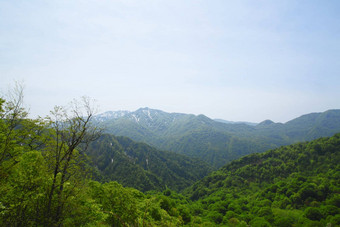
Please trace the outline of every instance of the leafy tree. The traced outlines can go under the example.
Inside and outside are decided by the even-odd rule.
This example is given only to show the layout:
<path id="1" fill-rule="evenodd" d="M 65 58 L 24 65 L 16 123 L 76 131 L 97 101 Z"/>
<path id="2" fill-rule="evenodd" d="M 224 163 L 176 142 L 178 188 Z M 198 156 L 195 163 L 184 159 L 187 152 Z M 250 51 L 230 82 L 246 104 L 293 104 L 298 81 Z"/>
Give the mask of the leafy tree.
<path id="1" fill-rule="evenodd" d="M 75 175 L 80 172 L 76 170 L 79 165 L 79 154 L 76 148 L 83 143 L 86 147 L 88 143 L 96 139 L 100 134 L 101 130 L 91 124 L 91 120 L 95 112 L 95 108 L 89 98 L 83 97 L 81 101 L 79 102 L 75 100 L 71 104 L 69 109 L 58 106 L 57 105 L 51 113 L 52 117 L 49 118 L 52 129 L 50 132 L 51 139 L 44 152 L 47 159 L 50 171 L 52 175 L 52 182 L 48 192 L 45 214 L 45 225 L 58 224 L 63 220 L 63 212 L 69 196 L 65 191 L 67 183 L 74 178 L 77 182 Z"/>
<path id="2" fill-rule="evenodd" d="M 39 215 L 41 215 L 42 199 L 47 180 L 46 167 L 43 157 L 40 152 L 34 150 L 43 147 L 44 140 L 45 124 L 40 119 L 32 120 L 27 118 L 28 114 L 23 106 L 23 86 L 17 83 L 7 96 L 9 100 L 0 99 L 0 196 L 0 203 L 1 209 L 0 224 L 5 225 L 30 225 L 37 220 Z"/>
<path id="3" fill-rule="evenodd" d="M 274 225 L 278 227 L 289 227 L 293 226 L 293 225 L 295 221 L 292 217 L 277 217 L 275 220 Z"/>
<path id="4" fill-rule="evenodd" d="M 217 224 L 218 224 L 222 223 L 223 219 L 223 215 L 220 213 L 216 211 L 210 211 L 207 216 L 210 220 Z"/>
<path id="5" fill-rule="evenodd" d="M 128 224 L 134 225 L 137 223 L 138 213 L 137 205 L 137 201 L 134 196 L 135 190 L 133 189 L 126 189 L 116 182 L 111 182 L 103 184 L 103 185 L 97 182 L 91 182 L 90 186 L 91 188 L 91 194 L 94 199 L 102 206 L 103 212 L 107 214 L 106 222 L 113 226 L 125 226 Z"/>
<path id="6" fill-rule="evenodd" d="M 3 219 L 3 225 L 26 226 L 30 226 L 34 223 L 39 223 L 39 219 L 43 212 L 41 208 L 43 203 L 45 190 L 46 190 L 48 180 L 47 167 L 45 164 L 44 159 L 40 152 L 36 151 L 30 151 L 25 153 L 18 159 L 18 163 L 14 168 L 11 174 L 8 178 L 6 186 L 6 191 L 2 190 L 3 196 L 2 201 L 6 207 L 4 210 Z"/>
<path id="7" fill-rule="evenodd" d="M 269 227 L 271 226 L 269 222 L 265 219 L 262 217 L 258 217 L 254 219 L 250 222 L 251 226 L 258 227 Z"/>
<path id="8" fill-rule="evenodd" d="M 0 179 L 6 179 L 7 176 L 12 167 L 18 163 L 18 157 L 25 151 L 35 150 L 42 146 L 44 141 L 43 136 L 45 125 L 41 119 L 33 120 L 27 118 L 28 113 L 23 106 L 24 95 L 23 94 L 23 85 L 16 83 L 13 89 L 8 92 L 8 100 L 6 101 L 0 98 Z"/>

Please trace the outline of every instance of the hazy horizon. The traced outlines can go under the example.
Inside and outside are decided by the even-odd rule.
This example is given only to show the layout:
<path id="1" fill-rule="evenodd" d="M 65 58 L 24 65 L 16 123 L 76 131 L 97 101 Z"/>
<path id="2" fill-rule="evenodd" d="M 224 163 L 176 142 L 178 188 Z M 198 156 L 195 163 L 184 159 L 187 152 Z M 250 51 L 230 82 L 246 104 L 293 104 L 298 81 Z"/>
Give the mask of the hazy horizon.
<path id="1" fill-rule="evenodd" d="M 30 107 L 32 115 L 45 116 L 56 105 L 65 105 L 73 99 L 85 95 L 97 100 L 100 107 L 100 112 L 120 110 L 135 110 L 144 106 L 169 112 L 204 114 L 210 118 L 237 121 L 260 122 L 267 119 L 283 123 L 305 114 L 340 108 L 340 14 L 340 2 L 334 0 L 328 1 L 252 1 L 248 0 L 236 1 L 213 0 L 209 1 L 157 1 L 153 0 L 79 1 L 46 1 L 38 0 L 26 1 L 20 0 L 0 1 L 0 92 L 4 94 L 15 80 L 24 81 L 26 104 Z"/>

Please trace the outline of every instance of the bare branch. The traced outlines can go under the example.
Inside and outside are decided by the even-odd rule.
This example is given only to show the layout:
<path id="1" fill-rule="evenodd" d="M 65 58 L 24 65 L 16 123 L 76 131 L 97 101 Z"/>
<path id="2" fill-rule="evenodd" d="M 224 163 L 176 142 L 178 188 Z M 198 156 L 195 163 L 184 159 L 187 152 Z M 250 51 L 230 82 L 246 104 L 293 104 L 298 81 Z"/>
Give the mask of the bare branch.
<path id="1" fill-rule="evenodd" d="M 68 108 L 56 106 L 53 112 L 52 110 L 51 124 L 54 129 L 56 143 L 55 145 L 55 149 L 51 149 L 52 155 L 49 155 L 55 157 L 54 161 L 53 170 L 54 176 L 52 185 L 50 189 L 46 213 L 47 217 L 51 215 L 51 206 L 53 194 L 57 193 L 57 202 L 58 204 L 54 220 L 57 224 L 63 215 L 63 196 L 64 184 L 71 178 L 73 166 L 75 159 L 77 159 L 77 155 L 75 155 L 76 149 L 80 144 L 85 144 L 85 148 L 91 142 L 99 137 L 102 132 L 100 128 L 94 126 L 91 121 L 97 110 L 94 100 L 87 97 L 82 97 L 80 101 L 74 100 L 69 104 Z M 60 172 L 60 180 L 57 181 L 57 176 Z"/>

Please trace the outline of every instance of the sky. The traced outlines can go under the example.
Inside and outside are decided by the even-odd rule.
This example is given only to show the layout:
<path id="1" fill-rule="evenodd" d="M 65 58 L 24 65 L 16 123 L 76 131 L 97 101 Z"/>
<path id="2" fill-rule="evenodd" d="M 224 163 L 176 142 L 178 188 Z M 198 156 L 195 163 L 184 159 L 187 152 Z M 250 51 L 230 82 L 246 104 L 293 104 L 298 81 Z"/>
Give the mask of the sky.
<path id="1" fill-rule="evenodd" d="M 203 114 L 209 117 L 235 121 L 259 122 L 268 119 L 278 122 L 286 122 L 307 113 L 325 111 L 329 109 L 340 109 L 340 1 L 334 0 L 321 1 L 317 0 L 253 1 L 199 0 L 31 0 L 0 0 L 0 92 L 4 95 L 16 80 L 24 84 L 25 102 L 32 116 L 46 116 L 55 105 L 65 105 L 74 99 L 85 95 L 97 100 L 101 112 L 120 110 L 134 111 L 143 106 L 170 112 Z"/>

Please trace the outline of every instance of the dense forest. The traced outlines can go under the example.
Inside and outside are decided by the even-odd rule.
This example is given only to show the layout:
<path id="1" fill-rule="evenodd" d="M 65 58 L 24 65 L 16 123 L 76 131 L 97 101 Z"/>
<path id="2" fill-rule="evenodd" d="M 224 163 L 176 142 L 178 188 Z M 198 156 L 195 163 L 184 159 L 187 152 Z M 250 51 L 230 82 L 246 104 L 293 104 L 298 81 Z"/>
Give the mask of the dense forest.
<path id="1" fill-rule="evenodd" d="M 162 191 L 168 188 L 174 190 L 179 191 L 189 186 L 210 173 L 212 169 L 209 165 L 197 159 L 190 158 L 186 156 L 177 153 L 162 151 L 143 143 L 134 141 L 126 137 L 118 137 L 108 134 L 104 134 L 98 139 L 89 144 L 86 152 L 91 161 L 89 165 L 94 167 L 96 171 L 96 179 L 102 181 L 116 181 L 123 185 L 135 188 L 144 192 L 152 190 Z"/>
<path id="2" fill-rule="evenodd" d="M 195 212 L 205 218 L 218 224 L 224 224 L 241 223 L 256 226 L 324 226 L 329 222 L 333 226 L 340 224 L 340 154 L 340 133 L 328 138 L 322 138 L 312 141 L 282 147 L 259 154 L 252 154 L 234 161 L 208 176 L 187 189 L 185 194 L 193 201 Z"/>
<path id="3" fill-rule="evenodd" d="M 119 137 L 102 136 L 103 129 L 92 123 L 95 110 L 90 99 L 85 97 L 65 107 L 55 107 L 50 116 L 43 119 L 30 119 L 23 105 L 22 89 L 16 88 L 9 100 L 0 99 L 0 226 L 193 226 L 340 226 L 340 155 L 340 134 L 307 142 L 300 143 L 249 155 L 233 161 L 181 191 L 174 191 L 180 189 L 206 174 L 203 169 L 199 172 L 195 167 L 204 168 L 204 164 L 176 156 L 166 152 L 162 153 L 145 144 L 136 143 L 127 138 Z M 143 179 L 137 174 L 147 174 L 150 183 L 166 181 L 163 187 L 139 188 L 145 192 L 133 188 L 123 186 L 104 174 L 111 167 L 107 162 L 118 165 L 114 158 L 128 158 L 132 162 L 144 161 L 136 171 L 134 180 Z M 155 154 L 154 160 L 161 165 L 164 171 L 150 167 L 144 156 L 140 159 L 133 158 L 145 154 Z M 188 184 L 177 185 L 173 182 L 182 179 L 188 179 Z M 104 146 L 107 154 L 100 154 L 100 146 Z M 182 171 L 186 164 L 190 171 Z M 151 181 L 153 177 L 158 179 Z M 118 155 L 113 152 L 122 153 Z"/>

